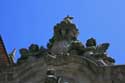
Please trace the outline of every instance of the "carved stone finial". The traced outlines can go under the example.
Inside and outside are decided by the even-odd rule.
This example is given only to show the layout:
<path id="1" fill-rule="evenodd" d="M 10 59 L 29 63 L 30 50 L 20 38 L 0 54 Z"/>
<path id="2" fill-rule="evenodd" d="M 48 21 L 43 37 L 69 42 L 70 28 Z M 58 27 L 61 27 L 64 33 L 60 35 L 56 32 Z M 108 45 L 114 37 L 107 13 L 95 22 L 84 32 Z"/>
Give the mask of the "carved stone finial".
<path id="1" fill-rule="evenodd" d="M 9 55 L 10 62 L 13 63 L 15 62 L 15 59 L 14 58 L 16 53 L 16 49 L 14 48 L 13 50 Z"/>

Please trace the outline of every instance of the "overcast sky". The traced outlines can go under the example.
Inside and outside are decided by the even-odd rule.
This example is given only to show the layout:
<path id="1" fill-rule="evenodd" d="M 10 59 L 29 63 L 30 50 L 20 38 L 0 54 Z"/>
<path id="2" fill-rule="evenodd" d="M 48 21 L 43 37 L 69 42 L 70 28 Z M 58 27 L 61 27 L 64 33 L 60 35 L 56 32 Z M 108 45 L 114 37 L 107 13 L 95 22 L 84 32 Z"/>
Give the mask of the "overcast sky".
<path id="1" fill-rule="evenodd" d="M 48 39 L 52 37 L 53 31 L 53 27 L 55 24 L 60 22 L 65 16 L 70 15 L 74 17 L 73 21 L 77 26 L 80 32 L 79 37 L 78 39 L 85 44 L 86 40 L 91 37 L 95 37 L 98 43 L 98 44 L 106 42 L 110 42 L 110 47 L 108 50 L 108 55 L 116 59 L 116 64 L 124 64 L 125 62 L 125 0 L 0 0 L 0 33 L 2 36 L 5 43 L 6 48 L 9 54 L 11 52 L 13 48 L 17 49 L 16 59 L 20 57 L 18 50 L 21 48 L 28 48 L 30 44 L 34 43 L 40 45 L 46 46 Z"/>

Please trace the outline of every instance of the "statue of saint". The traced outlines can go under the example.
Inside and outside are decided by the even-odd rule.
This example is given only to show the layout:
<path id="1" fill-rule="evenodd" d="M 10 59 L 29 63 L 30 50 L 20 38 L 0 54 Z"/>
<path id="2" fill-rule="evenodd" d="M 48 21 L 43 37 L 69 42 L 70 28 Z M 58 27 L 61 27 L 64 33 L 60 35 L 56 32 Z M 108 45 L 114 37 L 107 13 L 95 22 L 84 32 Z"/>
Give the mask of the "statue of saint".
<path id="1" fill-rule="evenodd" d="M 70 16 L 68 16 L 64 18 L 62 22 L 57 24 L 54 28 L 54 36 L 51 38 L 49 44 L 48 42 L 48 46 L 52 54 L 57 55 L 66 55 L 68 51 L 68 47 L 71 43 L 72 41 L 76 41 L 77 39 L 78 33 L 79 33 L 77 28 L 76 28 L 75 24 L 74 24 L 70 21 L 74 18 Z"/>
<path id="2" fill-rule="evenodd" d="M 87 40 L 86 44 L 86 48 L 85 49 L 84 48 L 85 52 L 83 55 L 83 56 L 88 57 L 92 57 L 93 56 L 96 49 L 96 40 L 93 38 L 91 38 Z"/>

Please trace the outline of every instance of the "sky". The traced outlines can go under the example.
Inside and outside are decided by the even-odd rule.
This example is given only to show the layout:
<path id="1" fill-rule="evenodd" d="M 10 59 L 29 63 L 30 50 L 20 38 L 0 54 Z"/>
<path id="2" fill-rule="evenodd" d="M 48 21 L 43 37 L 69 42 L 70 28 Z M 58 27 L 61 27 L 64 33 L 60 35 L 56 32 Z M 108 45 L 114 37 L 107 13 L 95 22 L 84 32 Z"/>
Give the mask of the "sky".
<path id="1" fill-rule="evenodd" d="M 19 52 L 18 50 L 22 48 L 28 48 L 32 43 L 37 44 L 40 46 L 42 46 L 46 47 L 48 40 L 52 37 L 53 33 L 53 26 L 62 21 L 65 16 L 69 15 L 74 17 L 73 21 L 76 25 L 79 30 L 80 33 L 78 38 L 84 45 L 86 41 L 86 40 L 90 38 L 90 37 L 94 37 L 97 41 L 98 44 L 109 42 L 110 46 L 108 50 L 108 55 L 112 57 L 116 60 L 116 64 L 125 64 L 125 4 L 125 0 L 0 0 L 0 33 L 2 36 L 8 53 L 9 53 L 16 47 L 17 51 L 15 59 L 17 60 L 20 56 Z"/>

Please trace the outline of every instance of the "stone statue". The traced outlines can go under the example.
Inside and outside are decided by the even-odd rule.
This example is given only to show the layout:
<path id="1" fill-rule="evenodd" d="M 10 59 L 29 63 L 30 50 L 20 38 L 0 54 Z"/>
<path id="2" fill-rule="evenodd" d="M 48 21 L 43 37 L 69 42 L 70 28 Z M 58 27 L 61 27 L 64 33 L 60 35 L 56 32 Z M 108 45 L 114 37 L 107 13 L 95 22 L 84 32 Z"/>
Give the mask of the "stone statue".
<path id="1" fill-rule="evenodd" d="M 109 46 L 109 43 L 105 43 L 98 45 L 96 48 L 95 55 L 94 53 L 95 57 L 99 58 L 98 57 L 104 58 L 108 55 L 107 54 L 106 52 Z"/>
<path id="2" fill-rule="evenodd" d="M 109 61 L 107 57 L 107 53 L 106 52 L 109 46 L 109 43 L 104 43 L 96 46 L 96 40 L 93 38 L 91 38 L 87 40 L 86 44 L 86 48 L 83 50 L 85 51 L 83 55 L 83 56 L 88 58 L 94 61 L 96 62 L 94 63 L 97 63 L 99 65 L 106 65 L 104 66 L 108 65 L 109 64 Z M 113 63 L 114 61 L 110 59 Z M 107 63 L 108 63 L 108 64 L 107 64 Z"/>
<path id="3" fill-rule="evenodd" d="M 67 54 L 69 45 L 73 42 L 71 41 L 76 41 L 77 39 L 78 33 L 79 33 L 77 28 L 76 28 L 75 24 L 74 24 L 70 21 L 74 18 L 72 17 L 68 16 L 64 18 L 62 22 L 57 24 L 54 28 L 54 35 L 49 41 L 48 45 L 47 46 L 50 50 L 53 55 L 66 55 Z"/>
<path id="4" fill-rule="evenodd" d="M 83 55 L 83 56 L 88 57 L 93 57 L 94 53 L 96 49 L 96 40 L 93 38 L 91 38 L 87 40 L 86 44 L 86 48 L 85 49 L 84 48 L 85 52 Z"/>
<path id="5" fill-rule="evenodd" d="M 35 44 L 31 44 L 31 46 L 29 48 L 29 52 L 35 52 L 39 51 L 39 46 Z"/>
<path id="6" fill-rule="evenodd" d="M 86 43 L 86 47 L 90 47 L 94 46 L 95 48 L 96 44 L 96 40 L 97 39 L 92 38 L 88 39 Z"/>
<path id="7" fill-rule="evenodd" d="M 68 16 L 66 17 L 65 17 L 61 23 L 59 23 L 55 26 L 54 27 L 54 38 L 57 40 L 62 40 L 66 39 L 64 40 L 71 39 L 75 39 L 76 36 L 77 38 L 78 33 L 79 33 L 77 28 L 76 28 L 75 24 L 74 24 L 71 22 L 73 18 L 74 17 Z"/>
<path id="8" fill-rule="evenodd" d="M 24 60 L 28 59 L 29 55 L 29 53 L 28 49 L 24 48 L 20 49 L 19 51 L 21 55 L 22 56 L 18 59 L 17 63 L 19 63 L 19 64 L 23 62 Z"/>
<path id="9" fill-rule="evenodd" d="M 22 48 L 21 50 L 20 48 L 21 59 L 25 59 L 28 58 L 29 54 L 29 52 L 26 48 Z"/>
<path id="10" fill-rule="evenodd" d="M 32 55 L 35 56 L 39 56 L 40 54 L 40 50 L 38 45 L 36 44 L 31 44 L 29 48 L 29 55 L 32 56 Z"/>
<path id="11" fill-rule="evenodd" d="M 96 49 L 97 52 L 102 52 L 102 53 L 106 52 L 109 47 L 110 44 L 108 43 L 105 43 L 98 45 Z"/>
<path id="12" fill-rule="evenodd" d="M 101 63 L 106 66 L 108 65 L 112 65 L 116 62 L 115 61 L 113 58 L 109 57 L 108 58 L 107 51 L 107 50 L 110 44 L 108 43 L 105 43 L 98 45 L 94 54 L 95 57 L 99 63 Z"/>
<path id="13" fill-rule="evenodd" d="M 82 55 L 84 51 L 84 47 L 85 48 L 83 44 L 81 42 L 77 41 L 72 41 L 71 45 L 69 47 L 69 51 L 70 55 Z"/>

